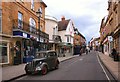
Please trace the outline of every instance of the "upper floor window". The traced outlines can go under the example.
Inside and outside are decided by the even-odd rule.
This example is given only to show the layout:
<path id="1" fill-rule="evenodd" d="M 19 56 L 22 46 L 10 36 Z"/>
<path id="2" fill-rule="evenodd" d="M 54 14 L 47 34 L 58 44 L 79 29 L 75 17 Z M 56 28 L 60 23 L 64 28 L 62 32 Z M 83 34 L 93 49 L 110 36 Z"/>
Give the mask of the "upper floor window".
<path id="1" fill-rule="evenodd" d="M 67 42 L 69 42 L 69 36 L 67 36 Z"/>
<path id="2" fill-rule="evenodd" d="M 53 35 L 55 35 L 55 28 L 53 28 Z"/>
<path id="3" fill-rule="evenodd" d="M 34 0 L 31 0 L 31 9 L 34 10 Z"/>
<path id="4" fill-rule="evenodd" d="M 21 28 L 19 29 L 23 28 L 23 14 L 20 12 L 18 12 L 18 28 Z"/>
<path id="5" fill-rule="evenodd" d="M 34 19 L 32 18 L 30 18 L 29 21 L 30 28 L 30 32 L 31 32 L 35 33 L 36 31 L 36 24 Z"/>
<path id="6" fill-rule="evenodd" d="M 58 33 L 58 29 L 56 25 L 53 29 L 53 35 L 57 35 Z"/>

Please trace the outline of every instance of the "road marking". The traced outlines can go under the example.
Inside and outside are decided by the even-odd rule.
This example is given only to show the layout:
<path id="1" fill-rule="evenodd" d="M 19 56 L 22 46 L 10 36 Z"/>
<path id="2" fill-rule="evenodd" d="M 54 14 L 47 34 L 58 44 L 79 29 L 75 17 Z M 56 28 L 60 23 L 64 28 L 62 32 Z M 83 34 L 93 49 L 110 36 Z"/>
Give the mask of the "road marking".
<path id="1" fill-rule="evenodd" d="M 97 55 L 97 58 L 100 65 L 102 68 L 102 69 L 106 76 L 109 81 L 110 82 L 111 82 L 109 77 L 106 72 L 99 59 Z"/>

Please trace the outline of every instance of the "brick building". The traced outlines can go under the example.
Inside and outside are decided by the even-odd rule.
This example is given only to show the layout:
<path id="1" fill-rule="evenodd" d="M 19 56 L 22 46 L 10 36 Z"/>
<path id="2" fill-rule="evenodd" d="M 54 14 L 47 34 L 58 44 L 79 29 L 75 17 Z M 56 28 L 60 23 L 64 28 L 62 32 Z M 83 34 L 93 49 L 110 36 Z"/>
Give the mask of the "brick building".
<path id="1" fill-rule="evenodd" d="M 100 33 L 101 47 L 103 48 L 103 52 L 107 55 L 110 55 L 113 47 L 114 48 L 115 48 L 119 54 L 120 56 L 120 51 L 119 53 L 120 49 L 120 1 L 118 0 L 109 0 L 108 3 L 108 16 L 104 17 L 102 20 L 100 28 Z"/>
<path id="2" fill-rule="evenodd" d="M 45 49 L 46 48 L 46 44 L 49 38 L 49 35 L 44 32 L 45 30 L 45 8 L 48 6 L 41 0 L 42 1 L 36 0 L 31 0 L 31 2 L 26 2 L 22 0 L 16 0 L 18 1 L 10 2 L 2 2 L 2 9 L 1 7 L 2 15 L 2 26 L 0 28 L 0 37 L 2 37 L 2 39 L 0 39 L 0 53 L 2 53 L 0 59 L 0 64 L 19 64 L 25 62 L 25 59 L 31 57 L 33 57 L 35 52 L 39 50 Z M 39 23 L 37 14 L 35 13 L 39 10 L 37 9 L 41 9 L 42 11 L 40 19 L 40 23 Z M 43 47 L 40 46 L 42 45 Z"/>
<path id="3" fill-rule="evenodd" d="M 80 53 L 80 49 L 85 46 L 87 45 L 85 45 L 86 41 L 85 37 L 79 32 L 77 28 L 73 29 L 75 30 L 74 37 L 74 54 L 79 54 Z"/>

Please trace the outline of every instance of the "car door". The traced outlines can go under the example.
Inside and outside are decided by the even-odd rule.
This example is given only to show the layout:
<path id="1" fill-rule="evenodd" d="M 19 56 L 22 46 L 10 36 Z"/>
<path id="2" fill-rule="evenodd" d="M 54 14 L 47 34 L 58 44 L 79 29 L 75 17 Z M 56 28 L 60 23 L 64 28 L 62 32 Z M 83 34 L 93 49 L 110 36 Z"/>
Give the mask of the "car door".
<path id="1" fill-rule="evenodd" d="M 48 65 L 50 69 L 53 68 L 53 57 L 51 52 L 46 53 L 48 54 L 47 61 Z"/>

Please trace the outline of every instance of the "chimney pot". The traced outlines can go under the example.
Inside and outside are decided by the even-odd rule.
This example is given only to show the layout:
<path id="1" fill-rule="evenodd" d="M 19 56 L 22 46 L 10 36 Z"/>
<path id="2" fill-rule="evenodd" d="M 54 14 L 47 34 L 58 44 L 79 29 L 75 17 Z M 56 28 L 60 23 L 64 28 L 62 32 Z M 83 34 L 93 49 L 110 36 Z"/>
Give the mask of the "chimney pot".
<path id="1" fill-rule="evenodd" d="M 66 19 L 65 18 L 63 15 L 61 19 L 62 21 Z"/>

